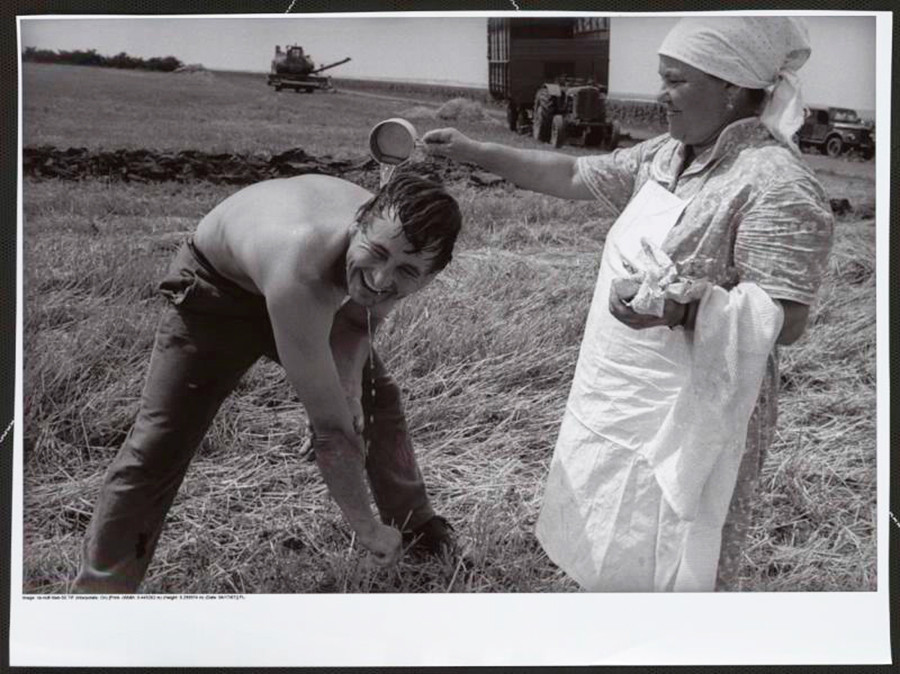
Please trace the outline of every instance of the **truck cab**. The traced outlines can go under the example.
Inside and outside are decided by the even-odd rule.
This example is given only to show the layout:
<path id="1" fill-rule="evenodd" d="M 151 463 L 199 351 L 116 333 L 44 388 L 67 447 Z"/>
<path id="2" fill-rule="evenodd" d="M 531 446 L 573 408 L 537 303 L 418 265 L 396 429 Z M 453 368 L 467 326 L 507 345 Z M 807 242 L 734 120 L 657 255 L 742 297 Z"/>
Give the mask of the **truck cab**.
<path id="1" fill-rule="evenodd" d="M 873 125 L 860 119 L 856 110 L 841 107 L 809 106 L 803 125 L 798 132 L 796 140 L 801 150 L 818 149 L 833 157 L 838 157 L 849 151 L 857 151 L 865 160 L 874 156 L 875 146 Z"/>

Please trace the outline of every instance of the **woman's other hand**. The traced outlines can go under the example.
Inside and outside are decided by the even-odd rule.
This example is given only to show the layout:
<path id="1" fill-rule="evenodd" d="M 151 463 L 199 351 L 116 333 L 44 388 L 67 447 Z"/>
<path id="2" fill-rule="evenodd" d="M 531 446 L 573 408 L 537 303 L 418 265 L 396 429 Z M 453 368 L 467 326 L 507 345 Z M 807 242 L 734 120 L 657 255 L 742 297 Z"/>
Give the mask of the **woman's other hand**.
<path id="1" fill-rule="evenodd" d="M 629 279 L 615 279 L 610 287 L 609 306 L 610 313 L 618 320 L 632 329 L 643 329 L 653 327 L 672 327 L 682 324 L 689 306 L 666 298 L 663 316 L 659 317 L 648 314 L 642 314 L 635 311 L 627 304 L 635 295 L 636 291 L 635 284 Z"/>
<path id="2" fill-rule="evenodd" d="M 806 305 L 791 300 L 775 300 L 780 303 L 784 311 L 784 319 L 782 329 L 776 342 L 780 345 L 789 345 L 794 343 L 803 335 L 808 321 L 810 308 Z"/>
<path id="3" fill-rule="evenodd" d="M 629 327 L 636 329 L 664 326 L 671 327 L 681 325 L 692 330 L 697 308 L 692 312 L 688 311 L 691 305 L 680 303 L 670 299 L 665 300 L 663 317 L 637 313 L 627 303 L 636 295 L 635 285 L 631 279 L 614 279 L 610 289 L 609 304 L 610 313 L 618 320 Z M 776 341 L 780 345 L 785 346 L 796 342 L 804 332 L 809 318 L 809 306 L 788 300 L 778 300 L 784 311 L 784 320 L 782 329 Z"/>
<path id="4" fill-rule="evenodd" d="M 422 136 L 423 147 L 427 153 L 433 155 L 444 156 L 456 161 L 463 161 L 475 142 L 455 128 L 443 128 L 433 130 L 426 133 Z"/>

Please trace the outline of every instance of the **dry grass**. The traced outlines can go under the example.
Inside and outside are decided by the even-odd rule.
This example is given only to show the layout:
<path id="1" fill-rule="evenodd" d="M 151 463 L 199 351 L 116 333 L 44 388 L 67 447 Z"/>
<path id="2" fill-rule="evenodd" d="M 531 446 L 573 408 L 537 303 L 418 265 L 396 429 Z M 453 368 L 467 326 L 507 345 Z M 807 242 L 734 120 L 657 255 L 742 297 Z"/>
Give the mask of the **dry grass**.
<path id="1" fill-rule="evenodd" d="M 223 406 L 176 500 L 144 588 L 148 592 L 220 593 L 379 592 L 568 592 L 577 589 L 545 557 L 532 534 L 542 487 L 571 377 L 605 234 L 610 224 L 589 204 L 575 204 L 501 187 L 481 189 L 455 184 L 467 223 L 453 264 L 427 290 L 403 302 L 376 339 L 382 356 L 402 387 L 414 443 L 436 510 L 447 516 L 475 556 L 471 569 L 408 558 L 391 571 L 369 567 L 328 495 L 314 465 L 297 458 L 306 425 L 303 412 L 279 368 L 265 361 L 254 367 Z M 39 593 L 65 592 L 77 565 L 78 548 L 103 473 L 132 422 L 162 300 L 153 291 L 180 237 L 232 188 L 207 185 L 135 185 L 99 182 L 25 181 L 25 591 Z M 778 438 L 766 463 L 742 575 L 746 590 L 866 590 L 875 589 L 875 222 L 852 215 L 838 220 L 835 249 L 811 329 L 798 345 L 782 350 L 782 394 Z M 153 145 L 180 149 L 201 148 L 215 136 L 193 122 L 178 132 L 167 126 L 154 135 L 123 127 L 138 112 L 134 102 L 103 129 L 64 143 L 69 121 L 48 111 L 37 121 L 26 112 L 26 143 L 47 142 L 107 147 Z M 372 121 L 397 114 L 386 102 L 384 110 L 345 111 L 346 137 L 329 136 L 330 152 L 355 154 Z M 25 81 L 27 98 L 52 103 L 57 95 L 82 100 L 65 77 L 45 71 Z M 874 184 L 825 176 L 829 193 L 852 188 L 854 204 L 872 203 Z M 235 122 L 240 132 L 227 147 L 257 150 L 277 137 Z M 120 78 L 109 97 L 152 104 L 157 80 L 146 74 L 144 99 Z M 234 118 L 253 119 L 256 102 L 210 99 L 216 108 L 235 106 Z M 309 125 L 289 142 L 314 153 L 320 126 Z M 342 99 L 325 95 L 290 98 L 334 113 Z M 492 125 L 472 126 L 472 134 L 527 144 Z M 175 89 L 169 96 L 196 96 L 195 109 L 215 109 L 196 90 Z"/>

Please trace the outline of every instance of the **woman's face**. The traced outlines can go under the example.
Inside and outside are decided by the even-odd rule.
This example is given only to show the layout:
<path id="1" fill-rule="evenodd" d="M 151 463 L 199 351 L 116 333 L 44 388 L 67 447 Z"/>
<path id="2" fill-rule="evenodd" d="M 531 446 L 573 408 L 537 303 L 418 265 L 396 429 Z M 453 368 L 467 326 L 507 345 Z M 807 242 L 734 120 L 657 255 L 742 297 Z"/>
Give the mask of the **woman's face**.
<path id="1" fill-rule="evenodd" d="M 730 123 L 733 113 L 727 109 L 728 90 L 734 87 L 720 79 L 709 75 L 687 64 L 667 56 L 660 55 L 659 72 L 662 82 L 657 99 L 666 108 L 670 134 L 674 138 L 688 145 L 703 147 L 714 142 L 722 128 Z"/>

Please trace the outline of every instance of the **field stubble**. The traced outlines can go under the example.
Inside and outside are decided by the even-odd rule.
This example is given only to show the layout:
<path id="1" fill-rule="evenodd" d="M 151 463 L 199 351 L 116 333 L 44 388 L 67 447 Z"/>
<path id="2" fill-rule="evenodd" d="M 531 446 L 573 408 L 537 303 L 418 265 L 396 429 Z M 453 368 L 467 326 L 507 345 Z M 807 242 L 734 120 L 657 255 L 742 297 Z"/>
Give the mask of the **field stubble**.
<path id="1" fill-rule="evenodd" d="M 440 561 L 403 560 L 394 570 L 370 567 L 330 499 L 314 465 L 297 457 L 305 432 L 305 416 L 278 366 L 265 361 L 255 365 L 224 405 L 196 457 L 176 501 L 144 589 L 149 592 L 569 592 L 577 588 L 546 559 L 532 533 L 541 491 L 570 382 L 605 234 L 611 223 L 590 204 L 569 203 L 501 186 L 480 189 L 461 182 L 450 185 L 460 200 L 467 222 L 454 261 L 430 288 L 404 302 L 377 335 L 377 348 L 401 386 L 416 450 L 435 505 L 472 549 L 474 564 L 468 571 Z M 65 592 L 76 567 L 81 539 L 104 471 L 132 422 L 162 301 L 154 289 L 176 247 L 204 213 L 235 189 L 201 183 L 139 185 L 96 180 L 77 182 L 27 180 L 24 187 L 25 395 L 25 592 Z M 781 350 L 782 390 L 777 441 L 766 461 L 742 574 L 744 590 L 870 590 L 875 588 L 875 228 L 873 219 L 852 214 L 837 219 L 835 249 L 810 329 L 797 345 Z M 260 85 L 259 100 L 247 96 L 256 83 L 243 77 L 203 92 L 183 85 L 173 75 L 80 73 L 81 85 L 74 87 L 68 67 L 25 70 L 25 144 L 211 149 L 227 136 L 201 122 L 227 111 L 232 136 L 220 147 L 226 151 L 282 150 L 297 145 L 310 152 L 358 155 L 370 126 L 408 103 L 367 102 L 357 110 L 341 95 L 277 95 Z M 75 106 L 74 123 L 88 126 L 97 102 L 84 95 L 102 90 L 123 105 L 114 116 L 73 138 L 69 119 L 51 111 L 62 97 Z M 874 207 L 874 181 L 822 174 L 829 196 L 852 194 L 852 204 Z M 530 139 L 509 137 L 488 121 L 459 126 L 476 136 L 529 145 Z M 175 99 L 194 111 L 171 124 L 148 111 Z M 285 120 L 302 117 L 308 122 L 284 138 Z"/>

